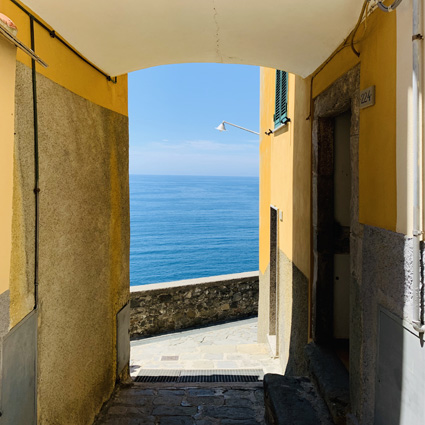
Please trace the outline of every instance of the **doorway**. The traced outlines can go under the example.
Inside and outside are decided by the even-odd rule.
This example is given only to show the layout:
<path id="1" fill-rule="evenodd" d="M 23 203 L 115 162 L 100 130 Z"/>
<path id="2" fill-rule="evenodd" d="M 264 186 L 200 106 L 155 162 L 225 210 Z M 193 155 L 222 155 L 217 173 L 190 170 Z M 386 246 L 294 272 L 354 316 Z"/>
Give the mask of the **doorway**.
<path id="1" fill-rule="evenodd" d="M 359 201 L 358 192 L 359 179 L 358 160 L 360 113 L 359 103 L 360 69 L 357 65 L 337 80 L 325 91 L 316 97 L 314 103 L 314 122 L 312 134 L 312 271 L 311 304 L 311 337 L 315 344 L 333 349 L 347 369 L 356 371 L 360 360 L 360 346 L 356 331 L 351 324 L 351 319 L 358 314 L 358 306 L 350 300 L 350 294 L 354 291 L 359 280 L 359 266 L 356 255 L 351 255 L 360 249 Z"/>
<path id="2" fill-rule="evenodd" d="M 333 248 L 333 347 L 347 369 L 349 368 L 350 296 L 350 240 L 351 218 L 351 172 L 350 139 L 351 111 L 347 111 L 334 118 L 333 157 L 333 219 L 334 223 L 333 236 L 334 241 Z"/>
<path id="3" fill-rule="evenodd" d="M 269 294 L 269 330 L 268 334 L 269 344 L 274 355 L 277 355 L 277 336 L 278 326 L 277 321 L 279 316 L 278 311 L 278 270 L 278 209 L 274 206 L 270 205 L 270 271 Z"/>

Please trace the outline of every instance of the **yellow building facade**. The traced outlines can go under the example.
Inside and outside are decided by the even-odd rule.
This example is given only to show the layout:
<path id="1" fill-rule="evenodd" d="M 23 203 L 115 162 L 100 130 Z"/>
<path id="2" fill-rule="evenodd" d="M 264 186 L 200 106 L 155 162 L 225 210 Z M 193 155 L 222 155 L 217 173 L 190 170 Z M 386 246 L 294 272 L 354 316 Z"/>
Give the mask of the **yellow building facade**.
<path id="1" fill-rule="evenodd" d="M 412 323 L 414 304 L 412 277 L 413 236 L 412 231 L 413 154 L 408 127 L 411 123 L 412 57 L 411 39 L 412 27 L 412 2 L 405 2 L 393 13 L 384 13 L 379 8 L 371 9 L 356 32 L 352 50 L 350 37 L 306 79 L 288 73 L 287 94 L 287 124 L 276 128 L 274 118 L 277 95 L 276 88 L 277 70 L 261 67 L 260 98 L 260 259 L 259 341 L 268 343 L 275 356 L 279 357 L 283 373 L 290 375 L 310 375 L 325 388 L 326 377 L 316 375 L 317 357 L 330 364 L 334 361 L 344 365 L 341 379 L 346 382 L 346 398 L 328 404 L 334 420 L 357 424 L 418 423 L 421 413 L 419 398 L 412 394 L 412 416 L 400 414 L 407 388 L 420 388 L 424 381 L 407 372 L 404 382 L 401 376 L 389 378 L 390 370 L 406 370 L 406 354 L 401 354 L 412 334 L 412 357 L 423 358 L 419 332 Z"/>

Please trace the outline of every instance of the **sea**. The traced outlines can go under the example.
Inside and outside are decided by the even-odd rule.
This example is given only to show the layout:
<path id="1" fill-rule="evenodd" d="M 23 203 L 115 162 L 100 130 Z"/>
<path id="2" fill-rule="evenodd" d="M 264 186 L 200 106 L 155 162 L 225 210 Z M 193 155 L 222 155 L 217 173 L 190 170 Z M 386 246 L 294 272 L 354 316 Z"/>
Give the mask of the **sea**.
<path id="1" fill-rule="evenodd" d="M 259 184 L 258 177 L 165 176 L 157 175 L 130 175 L 130 225 L 131 229 L 130 250 L 130 282 L 132 286 L 252 271 L 258 270 Z"/>

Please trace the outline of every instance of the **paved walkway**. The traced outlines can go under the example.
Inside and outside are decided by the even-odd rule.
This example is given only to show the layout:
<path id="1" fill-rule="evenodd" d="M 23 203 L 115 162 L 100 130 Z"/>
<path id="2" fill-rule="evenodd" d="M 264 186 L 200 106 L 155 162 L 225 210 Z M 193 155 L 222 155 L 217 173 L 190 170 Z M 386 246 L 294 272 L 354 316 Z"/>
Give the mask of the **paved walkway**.
<path id="1" fill-rule="evenodd" d="M 279 361 L 271 357 L 266 344 L 257 344 L 257 318 L 229 323 L 170 334 L 162 336 L 148 338 L 131 342 L 130 374 L 134 377 L 143 369 L 235 369 L 258 368 L 263 369 L 265 373 L 280 373 Z"/>
<path id="2" fill-rule="evenodd" d="M 111 399 L 103 409 L 94 425 L 239 425 L 253 425 L 264 424 L 264 406 L 262 382 L 234 383 L 168 383 L 136 382 L 117 389 Z M 241 321 L 135 341 L 131 342 L 131 357 L 130 368 L 132 377 L 143 375 L 146 370 L 163 369 L 167 370 L 232 369 L 263 369 L 264 373 L 280 372 L 278 360 L 271 357 L 265 345 L 256 343 L 257 333 L 257 318 Z"/>

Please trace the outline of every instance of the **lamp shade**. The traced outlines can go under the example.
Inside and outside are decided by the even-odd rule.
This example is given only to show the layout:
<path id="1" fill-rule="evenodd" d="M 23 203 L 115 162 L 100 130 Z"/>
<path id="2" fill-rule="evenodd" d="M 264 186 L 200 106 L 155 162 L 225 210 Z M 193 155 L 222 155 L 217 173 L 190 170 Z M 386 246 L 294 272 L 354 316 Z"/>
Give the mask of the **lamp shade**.
<path id="1" fill-rule="evenodd" d="M 225 126 L 223 121 L 218 127 L 216 127 L 217 130 L 222 131 L 227 131 Z"/>

